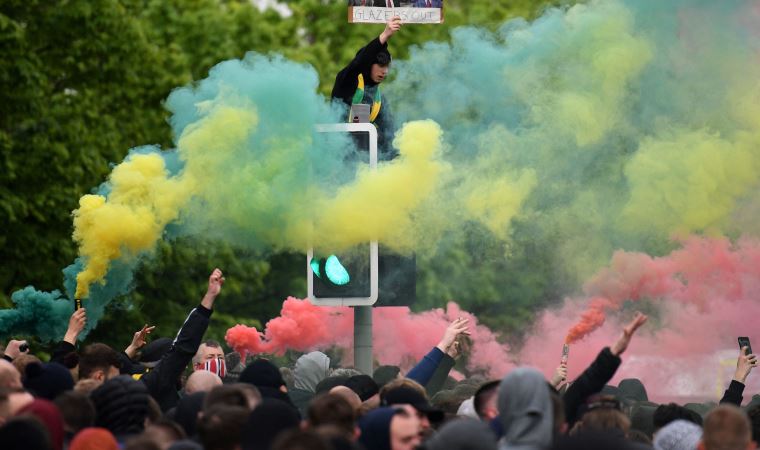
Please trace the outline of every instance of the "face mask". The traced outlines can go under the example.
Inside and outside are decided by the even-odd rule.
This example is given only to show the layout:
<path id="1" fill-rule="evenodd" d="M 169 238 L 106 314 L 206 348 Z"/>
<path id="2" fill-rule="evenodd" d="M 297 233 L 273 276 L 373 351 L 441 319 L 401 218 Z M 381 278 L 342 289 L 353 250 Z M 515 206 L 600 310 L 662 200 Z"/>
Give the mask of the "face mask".
<path id="1" fill-rule="evenodd" d="M 223 379 L 226 374 L 226 361 L 222 358 L 214 358 L 216 359 L 207 360 L 204 362 L 195 364 L 194 369 L 197 370 L 206 370 L 216 374 Z"/>

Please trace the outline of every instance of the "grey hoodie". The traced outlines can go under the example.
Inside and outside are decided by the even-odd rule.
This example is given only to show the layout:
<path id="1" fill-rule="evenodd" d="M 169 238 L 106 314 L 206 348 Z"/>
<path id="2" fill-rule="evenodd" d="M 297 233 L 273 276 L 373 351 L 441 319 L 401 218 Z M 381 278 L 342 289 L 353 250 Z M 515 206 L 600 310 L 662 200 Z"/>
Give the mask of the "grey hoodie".
<path id="1" fill-rule="evenodd" d="M 426 450 L 496 450 L 497 446 L 495 436 L 486 423 L 470 418 L 463 418 L 453 420 L 447 423 L 432 437 L 422 446 Z"/>
<path id="2" fill-rule="evenodd" d="M 302 356 L 297 360 L 294 371 L 294 388 L 313 393 L 315 392 L 317 384 L 329 375 L 329 371 L 330 359 L 322 352 L 315 351 Z"/>
<path id="3" fill-rule="evenodd" d="M 499 445 L 499 450 L 545 450 L 551 446 L 553 433 L 553 415 L 552 404 L 547 383 L 542 373 L 532 368 L 523 367 L 513 370 L 500 382 L 498 402 L 500 416 L 505 433 Z"/>

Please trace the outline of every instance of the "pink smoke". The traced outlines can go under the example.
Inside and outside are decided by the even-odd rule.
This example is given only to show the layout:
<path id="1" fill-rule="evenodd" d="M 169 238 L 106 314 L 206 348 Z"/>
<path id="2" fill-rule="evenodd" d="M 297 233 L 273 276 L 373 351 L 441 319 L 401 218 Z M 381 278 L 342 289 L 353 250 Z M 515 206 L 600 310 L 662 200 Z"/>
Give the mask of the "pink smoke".
<path id="1" fill-rule="evenodd" d="M 558 363 L 562 345 L 567 337 L 563 331 L 573 327 L 577 317 L 593 309 L 597 299 L 604 299 L 604 307 L 595 311 L 619 312 L 627 304 L 647 300 L 656 311 L 651 320 L 637 335 L 626 353 L 623 364 L 616 379 L 634 377 L 642 379 L 652 393 L 661 398 L 694 395 L 715 397 L 734 373 L 730 363 L 738 354 L 737 336 L 760 337 L 755 333 L 760 307 L 756 297 L 760 290 L 760 242 L 753 239 L 740 239 L 734 246 L 728 239 L 691 237 L 682 242 L 682 248 L 659 258 L 640 253 L 619 251 L 614 254 L 610 266 L 601 270 L 584 285 L 584 292 L 590 301 L 579 299 L 566 299 L 561 308 L 544 312 L 539 318 L 535 334 L 522 349 L 519 361 L 551 371 Z M 612 344 L 618 337 L 628 314 L 623 319 L 603 322 L 595 333 L 586 336 L 581 345 L 570 346 L 570 378 L 577 376 L 593 359 L 601 348 Z M 748 392 L 760 386 L 750 375 Z"/>
<path id="2" fill-rule="evenodd" d="M 500 377 L 512 367 L 507 346 L 499 343 L 496 335 L 486 327 L 478 323 L 474 315 L 462 310 L 451 301 L 445 310 L 437 309 L 414 314 L 406 307 L 387 307 L 373 309 L 373 322 L 374 357 L 381 364 L 397 365 L 408 370 L 438 343 L 449 323 L 458 317 L 469 318 L 472 343 L 468 358 L 468 370 Z M 284 301 L 280 316 L 269 321 L 263 333 L 252 327 L 237 325 L 227 331 L 225 338 L 229 346 L 242 354 L 283 353 L 287 350 L 307 351 L 337 347 L 344 349 L 350 356 L 353 343 L 353 310 L 345 307 L 320 307 L 312 305 L 309 301 L 290 297 Z"/>

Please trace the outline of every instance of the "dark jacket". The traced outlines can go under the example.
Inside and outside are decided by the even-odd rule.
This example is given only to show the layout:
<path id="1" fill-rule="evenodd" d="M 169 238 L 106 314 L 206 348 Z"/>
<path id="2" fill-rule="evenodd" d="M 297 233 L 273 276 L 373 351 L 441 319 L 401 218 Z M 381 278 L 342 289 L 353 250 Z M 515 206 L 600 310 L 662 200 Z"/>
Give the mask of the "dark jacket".
<path id="1" fill-rule="evenodd" d="M 364 98 L 361 103 L 372 104 L 377 84 L 372 81 L 371 74 L 372 65 L 376 62 L 379 54 L 384 53 L 388 55 L 390 60 L 390 54 L 387 49 L 387 42 L 381 45 L 379 37 L 369 42 L 366 46 L 359 50 L 352 61 L 337 74 L 331 95 L 332 100 L 339 100 L 346 105 L 346 118 L 358 85 L 358 75 L 362 73 L 365 83 L 365 91 Z M 393 137 L 394 127 L 389 105 L 386 97 L 381 95 L 382 106 L 378 115 L 374 122 L 378 130 L 378 143 L 379 159 L 384 160 L 392 159 L 395 155 L 390 146 Z"/>
<path id="2" fill-rule="evenodd" d="M 565 412 L 567 423 L 571 428 L 577 419 L 578 409 L 586 400 L 590 396 L 601 391 L 608 382 L 614 375 L 621 362 L 620 358 L 612 354 L 609 347 L 605 347 L 598 355 L 596 359 L 568 388 L 564 396 Z"/>
<path id="3" fill-rule="evenodd" d="M 407 373 L 406 377 L 419 383 L 420 385 L 425 386 L 430 382 L 439 366 L 446 355 L 441 350 L 436 347 L 434 347 L 418 364 Z"/>
<path id="4" fill-rule="evenodd" d="M 158 402 L 163 412 L 177 405 L 179 398 L 177 387 L 177 381 L 196 353 L 209 324 L 212 311 L 200 305 L 190 312 L 181 328 L 169 350 L 152 370 L 144 374 L 140 379 L 147 387 L 151 396 Z"/>
<path id="5" fill-rule="evenodd" d="M 744 384 L 740 382 L 735 380 L 731 380 L 731 382 L 720 401 L 720 404 L 733 404 L 740 408 L 743 398 L 743 393 L 745 386 Z"/>

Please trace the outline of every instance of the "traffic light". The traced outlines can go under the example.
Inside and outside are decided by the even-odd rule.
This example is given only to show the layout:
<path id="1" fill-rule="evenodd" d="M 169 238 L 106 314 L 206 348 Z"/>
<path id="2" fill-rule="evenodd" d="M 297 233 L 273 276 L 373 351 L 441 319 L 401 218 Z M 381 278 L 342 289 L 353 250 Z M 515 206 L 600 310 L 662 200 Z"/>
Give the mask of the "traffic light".
<path id="1" fill-rule="evenodd" d="M 370 252 L 351 251 L 323 256 L 312 256 L 309 262 L 312 275 L 312 298 L 318 303 L 323 299 L 369 298 L 372 294 L 371 287 L 371 275 Z M 401 256 L 380 246 L 377 265 L 378 295 L 374 306 L 410 306 L 416 298 L 416 259 L 413 255 L 409 257 Z"/>
<path id="2" fill-rule="evenodd" d="M 307 272 L 308 294 L 313 303 L 319 305 L 366 306 L 370 305 L 385 306 L 410 305 L 416 297 L 416 261 L 414 257 L 403 257 L 378 246 L 377 242 L 368 242 L 346 250 L 333 253 L 318 254 L 311 248 L 307 253 Z M 350 134 L 356 152 L 352 156 L 360 156 L 354 160 L 360 164 L 369 164 L 371 169 L 376 169 L 378 160 L 377 131 L 373 124 L 366 123 L 317 125 L 316 130 L 326 142 L 330 133 Z"/>

